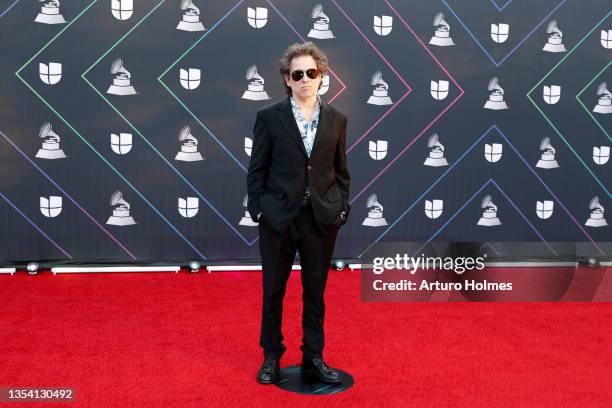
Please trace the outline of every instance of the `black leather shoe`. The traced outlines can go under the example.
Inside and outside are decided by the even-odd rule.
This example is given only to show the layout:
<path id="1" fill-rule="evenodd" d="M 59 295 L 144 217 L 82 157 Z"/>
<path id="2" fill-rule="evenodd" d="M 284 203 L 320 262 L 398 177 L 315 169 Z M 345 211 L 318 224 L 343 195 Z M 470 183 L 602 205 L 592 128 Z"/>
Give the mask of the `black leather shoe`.
<path id="1" fill-rule="evenodd" d="M 331 368 L 325 363 L 321 357 L 316 357 L 311 359 L 307 359 L 303 358 L 302 363 L 301 370 L 306 373 L 307 373 L 321 381 L 327 383 L 335 384 L 336 383 L 340 383 L 339 375 L 337 371 Z"/>
<path id="2" fill-rule="evenodd" d="M 270 384 L 274 383 L 278 380 L 280 369 L 280 360 L 276 359 L 269 358 L 265 358 L 265 359 L 257 375 L 257 381 L 262 384 Z"/>

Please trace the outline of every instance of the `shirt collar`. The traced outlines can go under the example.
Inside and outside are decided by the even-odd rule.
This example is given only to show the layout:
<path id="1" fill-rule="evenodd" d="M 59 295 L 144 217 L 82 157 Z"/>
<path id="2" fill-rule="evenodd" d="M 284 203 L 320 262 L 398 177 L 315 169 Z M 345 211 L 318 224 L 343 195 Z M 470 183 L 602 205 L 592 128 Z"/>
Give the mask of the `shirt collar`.
<path id="1" fill-rule="evenodd" d="M 297 104 L 294 100 L 293 96 L 291 94 L 290 99 L 291 105 L 293 110 L 296 115 L 299 115 L 300 118 L 306 122 L 302 115 L 298 105 Z M 314 119 L 318 118 L 318 113 L 320 109 L 321 105 L 321 99 L 319 94 L 317 92 L 316 97 L 315 111 L 314 111 L 312 119 L 314 120 Z"/>

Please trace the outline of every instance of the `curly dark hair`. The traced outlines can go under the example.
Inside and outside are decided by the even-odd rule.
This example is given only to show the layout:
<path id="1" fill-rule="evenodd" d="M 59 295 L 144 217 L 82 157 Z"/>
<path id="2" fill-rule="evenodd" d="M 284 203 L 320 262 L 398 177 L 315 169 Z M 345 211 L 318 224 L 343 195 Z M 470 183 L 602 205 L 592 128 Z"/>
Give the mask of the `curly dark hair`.
<path id="1" fill-rule="evenodd" d="M 284 75 L 290 75 L 290 68 L 291 62 L 294 58 L 307 55 L 311 56 L 315 61 L 321 76 L 327 73 L 328 67 L 328 60 L 326 54 L 322 51 L 312 42 L 307 42 L 303 43 L 295 43 L 289 46 L 285 51 L 278 64 L 278 68 L 281 75 L 282 84 L 287 94 L 291 95 L 292 92 L 290 87 L 286 84 Z M 319 86 L 321 87 L 322 81 Z"/>

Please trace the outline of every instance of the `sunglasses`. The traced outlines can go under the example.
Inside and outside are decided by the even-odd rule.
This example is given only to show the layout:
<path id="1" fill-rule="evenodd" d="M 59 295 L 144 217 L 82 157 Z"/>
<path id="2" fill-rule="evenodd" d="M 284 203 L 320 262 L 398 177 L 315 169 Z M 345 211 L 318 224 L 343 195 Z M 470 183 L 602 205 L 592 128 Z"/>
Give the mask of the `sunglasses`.
<path id="1" fill-rule="evenodd" d="M 304 75 L 304 71 L 300 70 L 296 70 L 291 73 L 291 78 L 296 82 L 300 81 L 303 77 Z M 316 79 L 319 75 L 319 70 L 317 69 L 309 69 L 305 71 L 306 75 L 311 79 Z"/>

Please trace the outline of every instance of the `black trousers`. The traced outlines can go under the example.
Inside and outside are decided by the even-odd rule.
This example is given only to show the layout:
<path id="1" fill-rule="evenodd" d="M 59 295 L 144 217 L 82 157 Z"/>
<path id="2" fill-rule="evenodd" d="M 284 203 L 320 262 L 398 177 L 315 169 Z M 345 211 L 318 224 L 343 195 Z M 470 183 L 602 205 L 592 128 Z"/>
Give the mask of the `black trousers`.
<path id="1" fill-rule="evenodd" d="M 328 236 L 321 233 L 316 223 L 311 205 L 309 204 L 301 207 L 297 215 L 281 235 L 276 232 L 266 223 L 264 216 L 259 221 L 259 243 L 263 273 L 263 298 L 260 343 L 266 357 L 280 358 L 286 349 L 281 329 L 282 322 L 283 302 L 286 286 L 297 250 L 300 256 L 303 308 L 302 319 L 303 335 L 301 349 L 305 358 L 322 356 L 324 344 L 324 319 L 325 313 L 324 292 L 337 234 L 337 230 Z"/>

